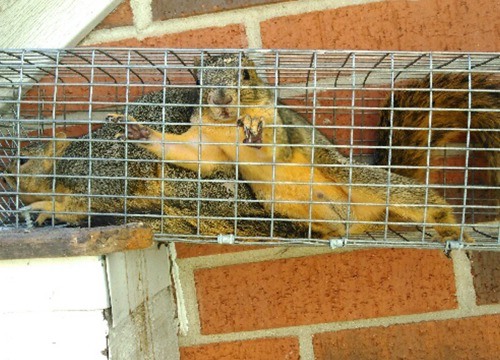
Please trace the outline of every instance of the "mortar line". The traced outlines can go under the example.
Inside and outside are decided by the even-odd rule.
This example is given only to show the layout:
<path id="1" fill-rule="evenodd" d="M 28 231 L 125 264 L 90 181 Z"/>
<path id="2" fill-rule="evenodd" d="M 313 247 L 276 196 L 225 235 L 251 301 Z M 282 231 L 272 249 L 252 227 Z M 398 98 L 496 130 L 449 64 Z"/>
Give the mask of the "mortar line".
<path id="1" fill-rule="evenodd" d="M 453 251 L 451 254 L 454 269 L 456 290 L 456 295 L 459 308 L 466 310 L 471 310 L 477 307 L 476 300 L 476 294 L 473 279 L 471 265 L 470 261 L 465 251 Z"/>
<path id="2" fill-rule="evenodd" d="M 175 244 L 169 242 L 168 247 L 169 256 L 171 264 L 170 271 L 172 282 L 175 292 L 176 307 L 177 309 L 176 313 L 178 322 L 178 332 L 184 335 L 188 333 L 189 327 L 188 311 L 187 309 L 185 296 L 183 286 L 180 275 L 180 269 L 176 261 L 177 257 L 176 251 Z"/>
<path id="3" fill-rule="evenodd" d="M 298 338 L 299 342 L 299 358 L 304 360 L 311 359 L 315 359 L 312 334 L 307 334 L 303 333 L 305 334 L 299 334 Z"/>
<path id="4" fill-rule="evenodd" d="M 444 310 L 435 312 L 405 315 L 401 315 L 378 318 L 353 320 L 348 321 L 319 324 L 291 326 L 289 327 L 266 329 L 209 335 L 202 335 L 198 337 L 185 337 L 179 336 L 179 346 L 184 347 L 205 344 L 224 342 L 252 340 L 252 339 L 278 337 L 299 337 L 299 343 L 301 337 L 311 337 L 316 334 L 327 332 L 375 327 L 384 327 L 396 325 L 412 324 L 431 321 L 440 321 L 453 320 L 486 315 L 498 315 L 500 312 L 500 304 L 479 306 L 468 311 L 462 309 Z"/>
<path id="5" fill-rule="evenodd" d="M 127 39 L 138 39 L 139 37 L 138 31 L 134 25 L 129 26 L 125 26 L 106 29 L 95 30 L 89 33 L 77 46 L 86 46 L 97 45 L 101 43 L 108 42 L 119 41 Z"/>
<path id="6" fill-rule="evenodd" d="M 192 16 L 185 18 L 179 18 L 153 22 L 148 26 L 139 30 L 139 25 L 137 28 L 136 38 L 141 39 L 156 36 L 206 28 L 211 27 L 215 24 L 219 27 L 236 24 L 241 24 L 246 22 L 248 18 L 255 17 L 253 21 L 259 23 L 274 18 L 304 14 L 317 11 L 330 10 L 348 6 L 359 5 L 375 2 L 379 2 L 381 0 L 345 0 L 333 2 L 330 0 L 318 0 L 314 1 L 306 0 L 300 0 L 292 2 L 280 3 L 263 5 L 240 9 L 229 10 L 217 13 L 212 13 Z M 123 31 L 118 31 L 120 28 L 97 30 L 92 32 L 82 41 L 81 45 L 87 46 L 104 42 L 124 40 L 132 36 L 125 36 L 131 29 L 136 30 L 136 27 L 123 27 L 128 29 L 127 33 Z M 140 19 L 137 24 L 140 25 Z M 115 33 L 114 29 L 118 29 Z"/>
<path id="7" fill-rule="evenodd" d="M 182 266 L 179 264 L 179 278 L 184 294 L 184 304 L 189 327 L 187 334 L 179 334 L 179 338 L 183 337 L 187 339 L 193 338 L 197 338 L 201 336 L 201 324 L 199 316 L 196 287 L 194 276 L 194 267 Z"/>
<path id="8" fill-rule="evenodd" d="M 244 251 L 225 254 L 218 254 L 185 258 L 179 258 L 178 263 L 180 267 L 189 267 L 193 269 L 211 268 L 225 266 L 267 261 L 326 254 L 335 253 L 341 253 L 362 250 L 362 248 L 353 249 L 347 248 L 332 249 L 325 246 L 323 247 L 294 247 L 268 248 Z"/>
<path id="9" fill-rule="evenodd" d="M 255 12 L 255 16 L 250 16 L 244 20 L 243 24 L 245 28 L 246 35 L 248 46 L 248 48 L 252 48 L 257 49 L 262 48 L 262 40 L 260 28 L 260 22 L 256 19 L 259 13 Z"/>
<path id="10" fill-rule="evenodd" d="M 153 22 L 152 6 L 152 0 L 130 0 L 130 5 L 132 10 L 133 16 L 133 21 L 134 25 L 138 31 L 145 29 L 150 26 Z"/>

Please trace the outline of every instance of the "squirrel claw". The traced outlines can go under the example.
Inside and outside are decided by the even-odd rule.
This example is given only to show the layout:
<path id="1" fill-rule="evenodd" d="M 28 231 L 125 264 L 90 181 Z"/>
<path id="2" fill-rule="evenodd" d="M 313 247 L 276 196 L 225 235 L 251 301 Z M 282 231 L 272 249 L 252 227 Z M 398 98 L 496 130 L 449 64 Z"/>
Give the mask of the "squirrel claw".
<path id="1" fill-rule="evenodd" d="M 111 113 L 112 114 L 108 114 L 105 119 L 106 119 L 106 121 L 117 123 L 119 122 L 123 122 L 124 118 L 125 117 L 121 114 Z"/>
<path id="2" fill-rule="evenodd" d="M 244 132 L 245 137 L 242 143 L 251 144 L 262 144 L 262 138 L 263 126 L 264 122 L 262 117 L 259 119 L 255 119 L 247 115 L 242 119 L 238 119 L 237 122 L 238 127 L 242 127 Z M 253 145 L 253 147 L 259 149 L 262 147 Z"/>

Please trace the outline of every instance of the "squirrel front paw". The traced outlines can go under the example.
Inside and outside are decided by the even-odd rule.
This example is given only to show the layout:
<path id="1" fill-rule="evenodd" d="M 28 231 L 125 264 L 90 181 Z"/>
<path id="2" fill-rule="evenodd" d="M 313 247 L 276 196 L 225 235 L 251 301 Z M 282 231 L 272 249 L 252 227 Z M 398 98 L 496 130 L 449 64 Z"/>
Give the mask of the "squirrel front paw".
<path id="1" fill-rule="evenodd" d="M 124 123 L 125 118 L 124 114 L 112 113 L 111 113 L 107 115 L 105 119 L 107 121 L 120 124 L 120 123 Z M 128 119 L 133 121 L 135 120 L 133 117 L 129 116 Z"/>
<path id="2" fill-rule="evenodd" d="M 243 143 L 250 144 L 262 144 L 262 135 L 264 123 L 263 117 L 257 119 L 253 118 L 248 115 L 237 120 L 237 125 L 243 128 L 244 133 L 245 137 L 244 138 Z M 262 147 L 260 146 L 253 146 L 259 149 Z"/>
<path id="3" fill-rule="evenodd" d="M 132 140 L 148 140 L 150 136 L 150 129 L 143 125 L 138 123 L 134 117 L 130 116 L 127 117 L 127 121 L 125 121 L 125 116 L 122 114 L 117 114 L 113 113 L 106 116 L 106 120 L 127 127 L 127 134 L 122 133 L 116 134 L 115 138 L 123 140 L 127 139 Z"/>

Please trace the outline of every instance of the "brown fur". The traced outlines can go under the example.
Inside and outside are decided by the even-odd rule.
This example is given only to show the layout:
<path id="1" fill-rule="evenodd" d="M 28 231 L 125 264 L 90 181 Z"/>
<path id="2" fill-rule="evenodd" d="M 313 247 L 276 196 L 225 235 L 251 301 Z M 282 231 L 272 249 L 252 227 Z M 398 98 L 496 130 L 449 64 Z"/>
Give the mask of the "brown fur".
<path id="1" fill-rule="evenodd" d="M 469 85 L 469 75 L 462 73 L 455 74 L 435 74 L 432 78 L 432 104 L 429 103 L 430 99 L 429 91 L 407 90 L 394 92 L 393 104 L 390 96 L 385 102 L 384 107 L 394 107 L 391 120 L 391 110 L 382 111 L 380 125 L 387 128 L 379 131 L 379 146 L 391 146 L 391 165 L 398 165 L 404 167 L 395 167 L 392 171 L 424 182 L 426 177 L 427 151 L 430 136 L 430 147 L 435 148 L 443 147 L 447 144 L 454 141 L 466 132 L 468 125 L 469 91 L 440 91 L 440 89 L 468 90 L 469 86 L 475 91 L 471 93 L 471 108 L 475 109 L 470 113 L 470 144 L 474 146 L 491 150 L 486 152 L 489 166 L 497 169 L 500 165 L 500 112 L 474 111 L 491 109 L 498 110 L 500 106 L 500 82 L 491 76 L 480 74 L 473 74 Z M 430 89 L 430 79 L 428 75 L 423 79 L 411 81 L 403 84 L 406 88 L 425 89 Z M 379 150 L 376 160 L 377 164 L 388 165 L 389 150 L 385 148 Z M 500 185 L 500 172 L 496 170 L 489 170 L 492 185 Z M 431 122 L 429 118 L 429 111 L 419 110 L 411 110 L 411 108 L 433 108 Z M 415 146 L 423 149 L 397 149 L 398 146 Z M 465 110 L 449 111 L 439 110 L 451 108 L 463 109 Z M 407 130 L 403 128 L 422 128 L 422 130 Z M 432 131 L 427 130 L 431 124 Z"/>

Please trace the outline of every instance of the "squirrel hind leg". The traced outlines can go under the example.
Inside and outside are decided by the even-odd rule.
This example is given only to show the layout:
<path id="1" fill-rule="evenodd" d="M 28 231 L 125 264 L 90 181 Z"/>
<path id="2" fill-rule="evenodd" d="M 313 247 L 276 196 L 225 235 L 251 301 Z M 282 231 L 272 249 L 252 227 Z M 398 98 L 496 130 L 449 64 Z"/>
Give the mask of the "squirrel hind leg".
<path id="1" fill-rule="evenodd" d="M 390 214 L 391 218 L 401 220 L 418 223 L 424 222 L 437 224 L 433 226 L 433 227 L 437 234 L 433 239 L 435 241 L 445 242 L 451 240 L 456 241 L 460 240 L 460 228 L 457 224 L 451 207 L 433 207 L 431 204 L 427 209 L 425 219 L 424 218 L 424 207 L 413 207 L 395 206 L 390 208 Z M 466 242 L 475 242 L 469 235 L 464 232 L 463 235 L 463 240 Z"/>
<path id="2" fill-rule="evenodd" d="M 39 227 L 47 220 L 53 217 L 59 222 L 63 222 L 73 224 L 75 224 L 82 220 L 85 216 L 74 214 L 63 214 L 72 208 L 74 212 L 74 207 L 69 207 L 66 203 L 62 202 L 42 201 L 37 201 L 22 209 L 29 211 L 38 211 L 40 212 L 35 221 Z"/>
<path id="3" fill-rule="evenodd" d="M 433 240 L 437 240 L 441 242 L 450 241 L 459 241 L 461 231 L 459 226 L 452 226 L 456 224 L 454 216 L 453 216 L 451 208 L 429 208 L 428 213 L 428 218 L 430 222 L 439 223 L 445 224 L 443 225 L 435 225 L 434 229 L 437 233 Z M 470 236 L 464 231 L 463 234 L 463 241 L 470 243 L 474 242 L 474 239 Z"/>

